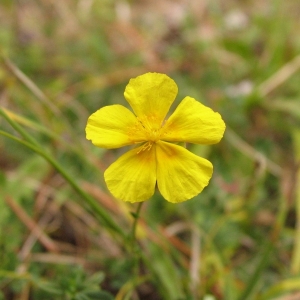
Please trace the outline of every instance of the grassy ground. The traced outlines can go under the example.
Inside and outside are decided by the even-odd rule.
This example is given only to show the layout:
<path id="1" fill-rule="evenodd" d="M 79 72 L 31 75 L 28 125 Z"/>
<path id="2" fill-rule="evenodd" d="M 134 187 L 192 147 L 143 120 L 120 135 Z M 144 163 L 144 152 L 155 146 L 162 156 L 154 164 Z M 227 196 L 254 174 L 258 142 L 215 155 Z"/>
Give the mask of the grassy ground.
<path id="1" fill-rule="evenodd" d="M 267 300 L 271 299 L 292 300 L 300 299 L 300 186 L 299 182 L 300 148 L 300 21 L 300 5 L 298 0 L 199 1 L 69 0 L 2 0 L 0 4 L 0 220 L 0 299 L 37 300 L 140 299 Z M 222 114 L 227 126 L 224 139 L 217 145 L 203 147 L 190 145 L 190 151 L 209 159 L 214 165 L 214 177 L 206 190 L 192 200 L 176 205 L 165 202 L 158 192 L 142 208 L 137 228 L 137 237 L 140 248 L 131 247 L 130 239 L 133 223 L 131 212 L 137 209 L 136 205 L 121 202 L 110 195 L 103 180 L 103 172 L 123 151 L 96 148 L 84 138 L 87 117 L 102 106 L 117 103 L 126 105 L 123 94 L 129 79 L 149 71 L 166 73 L 177 82 L 179 89 L 177 103 L 186 95 L 192 96 Z"/>

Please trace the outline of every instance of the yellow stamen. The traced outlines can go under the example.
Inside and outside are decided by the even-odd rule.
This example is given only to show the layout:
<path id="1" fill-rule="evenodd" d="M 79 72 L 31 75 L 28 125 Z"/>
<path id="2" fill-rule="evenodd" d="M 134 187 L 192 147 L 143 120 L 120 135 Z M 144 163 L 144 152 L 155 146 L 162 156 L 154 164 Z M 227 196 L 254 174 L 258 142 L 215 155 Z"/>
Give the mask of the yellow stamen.
<path id="1" fill-rule="evenodd" d="M 149 142 L 146 142 L 143 146 L 137 153 L 138 154 L 143 151 L 147 151 L 145 150 L 149 151 L 152 147 L 153 143 L 152 141 L 147 141 Z"/>

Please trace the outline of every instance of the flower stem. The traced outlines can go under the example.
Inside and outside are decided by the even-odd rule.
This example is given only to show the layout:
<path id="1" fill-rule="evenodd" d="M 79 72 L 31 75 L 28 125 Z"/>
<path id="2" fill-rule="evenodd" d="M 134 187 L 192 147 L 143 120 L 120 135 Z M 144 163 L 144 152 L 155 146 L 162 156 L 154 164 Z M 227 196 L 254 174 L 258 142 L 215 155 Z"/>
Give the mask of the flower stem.
<path id="1" fill-rule="evenodd" d="M 136 234 L 136 230 L 138 221 L 140 214 L 141 208 L 144 202 L 139 202 L 137 207 L 136 211 L 131 213 L 132 217 L 133 215 L 134 220 L 129 238 L 130 245 L 128 246 L 131 248 L 129 248 L 133 256 L 133 274 L 137 277 L 139 274 L 139 270 L 138 266 L 141 255 L 140 249 L 137 241 Z"/>
<path id="2" fill-rule="evenodd" d="M 144 202 L 139 202 L 136 210 L 134 213 L 131 213 L 134 219 L 134 220 L 131 233 L 131 242 L 133 246 L 136 242 L 136 232 L 137 224 L 140 214 L 141 208 Z"/>

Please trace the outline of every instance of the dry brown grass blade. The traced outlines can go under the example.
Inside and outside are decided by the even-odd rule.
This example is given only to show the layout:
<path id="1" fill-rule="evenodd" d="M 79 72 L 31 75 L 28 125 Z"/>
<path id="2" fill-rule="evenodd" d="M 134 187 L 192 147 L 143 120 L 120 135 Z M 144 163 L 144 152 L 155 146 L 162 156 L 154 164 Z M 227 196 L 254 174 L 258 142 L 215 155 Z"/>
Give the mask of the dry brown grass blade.
<path id="1" fill-rule="evenodd" d="M 4 63 L 11 73 L 23 83 L 41 103 L 42 103 L 56 115 L 61 115 L 61 112 L 42 91 L 34 82 L 17 67 L 10 59 L 6 57 L 2 57 L 4 62 Z"/>
<path id="2" fill-rule="evenodd" d="M 191 250 L 187 244 L 181 240 L 181 239 L 176 236 L 172 234 L 168 231 L 168 228 L 164 227 L 161 226 L 160 229 L 161 234 L 167 239 L 168 239 L 171 244 L 176 247 L 179 251 L 183 253 L 187 256 L 190 257 L 191 253 Z M 187 226 L 186 228 L 188 228 Z"/>
<path id="3" fill-rule="evenodd" d="M 287 80 L 300 69 L 300 54 L 293 59 L 282 67 L 268 79 L 262 83 L 258 86 L 258 90 L 261 96 L 264 97 L 274 90 L 274 89 L 282 84 Z"/>
<path id="4" fill-rule="evenodd" d="M 85 191 L 94 197 L 99 203 L 110 211 L 120 216 L 124 212 L 120 205 L 119 205 L 115 199 L 103 191 L 100 187 L 95 185 L 88 182 L 82 182 L 81 185 Z"/>
<path id="5" fill-rule="evenodd" d="M 34 244 L 35 244 L 38 238 L 38 236 L 37 232 L 34 231 L 36 230 L 32 230 L 30 234 L 23 244 L 23 245 L 19 252 L 19 258 L 22 260 L 24 260 L 29 256 Z M 45 228 L 49 221 L 52 216 L 48 213 L 46 212 L 39 221 L 37 225 L 38 225 L 39 230 L 41 231 Z M 57 247 L 55 244 L 55 252 L 57 252 Z M 46 237 L 46 243 L 48 243 L 48 237 Z M 50 242 L 50 247 L 52 247 L 52 245 Z"/>
<path id="6" fill-rule="evenodd" d="M 87 265 L 87 261 L 81 257 L 69 255 L 65 255 L 54 253 L 34 253 L 29 256 L 30 261 L 33 262 L 51 263 L 54 264 L 76 264 L 84 266 Z"/>
<path id="7" fill-rule="evenodd" d="M 265 155 L 258 151 L 241 138 L 231 129 L 227 127 L 225 137 L 228 140 L 230 144 L 236 148 L 241 152 L 253 160 L 258 162 L 259 164 L 263 166 L 265 165 L 266 169 L 272 174 L 277 177 L 280 177 L 282 174 L 282 168 L 278 165 L 266 157 Z"/>
<path id="8" fill-rule="evenodd" d="M 281 297 L 282 298 L 278 298 L 278 300 L 299 300 L 300 298 L 300 292 L 296 292 L 298 293 L 295 293 Z"/>
<path id="9" fill-rule="evenodd" d="M 20 220 L 36 237 L 39 241 L 48 251 L 53 252 L 59 252 L 59 248 L 56 245 L 43 231 L 36 222 L 31 219 L 22 207 L 13 200 L 12 197 L 7 196 L 6 198 L 5 196 L 5 201 L 7 204 L 12 210 Z"/>

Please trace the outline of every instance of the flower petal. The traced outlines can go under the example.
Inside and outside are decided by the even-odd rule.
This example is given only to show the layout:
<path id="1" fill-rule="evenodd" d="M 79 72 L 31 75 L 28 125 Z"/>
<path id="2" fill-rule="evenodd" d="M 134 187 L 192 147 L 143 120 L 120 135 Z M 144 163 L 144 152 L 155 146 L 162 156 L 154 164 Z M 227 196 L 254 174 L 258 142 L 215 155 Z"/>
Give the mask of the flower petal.
<path id="1" fill-rule="evenodd" d="M 174 142 L 188 142 L 198 144 L 214 144 L 219 142 L 223 136 L 225 129 L 225 124 L 219 113 L 214 112 L 213 110 L 190 97 L 185 97 L 167 121 L 163 129 L 161 137 L 162 140 Z"/>
<path id="2" fill-rule="evenodd" d="M 180 146 L 165 142 L 160 141 L 156 143 L 157 173 L 157 182 L 160 192 L 167 201 L 175 203 L 181 202 L 189 199 L 195 196 L 201 192 L 205 186 L 207 186 L 212 175 L 213 167 L 209 161 L 203 158 L 197 156 Z"/>
<path id="3" fill-rule="evenodd" d="M 156 165 L 155 150 L 152 146 L 149 151 L 143 146 L 131 150 L 124 154 L 105 171 L 104 176 L 107 186 L 110 191 L 115 197 L 127 202 L 139 202 L 147 200 L 154 194 L 156 181 Z"/>
<path id="4" fill-rule="evenodd" d="M 178 88 L 175 82 L 171 78 L 164 74 L 156 73 L 147 73 L 130 80 L 125 90 L 124 95 L 127 101 L 128 101 L 137 117 L 138 117 L 146 128 L 149 122 L 152 128 L 159 129 L 166 115 L 178 92 Z"/>
<path id="5" fill-rule="evenodd" d="M 121 105 L 112 105 L 110 106 L 106 106 L 97 111 L 90 116 L 87 123 L 86 130 L 86 138 L 92 141 L 93 144 L 99 147 L 108 148 L 117 148 L 128 145 L 145 140 L 142 135 L 144 132 L 140 123 L 131 111 Z"/>

